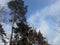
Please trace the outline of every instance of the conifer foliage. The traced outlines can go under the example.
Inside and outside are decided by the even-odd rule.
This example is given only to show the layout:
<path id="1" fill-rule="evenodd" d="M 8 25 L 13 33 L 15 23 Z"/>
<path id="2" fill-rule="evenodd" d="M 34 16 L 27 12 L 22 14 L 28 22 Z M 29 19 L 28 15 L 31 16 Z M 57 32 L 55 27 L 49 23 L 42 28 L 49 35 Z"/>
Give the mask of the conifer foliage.
<path id="1" fill-rule="evenodd" d="M 2 27 L 1 23 L 0 25 L 0 36 L 2 40 L 2 41 L 4 44 L 5 45 L 7 43 L 5 39 L 6 34 L 3 28 Z"/>
<path id="2" fill-rule="evenodd" d="M 25 13 L 26 15 L 27 10 L 27 6 L 24 5 L 24 1 L 22 0 L 12 0 L 8 3 L 8 7 L 12 10 L 11 11 L 10 15 L 12 16 L 11 20 L 12 24 L 12 29 L 10 41 L 10 45 L 34 45 L 32 44 L 37 45 L 45 45 L 46 42 L 46 45 L 49 45 L 47 44 L 49 43 L 44 40 L 45 39 L 42 35 L 41 32 L 39 32 L 37 33 L 35 29 L 32 29 L 32 27 L 29 27 L 28 22 L 27 24 Z M 16 22 L 17 27 L 14 27 L 14 25 Z"/>

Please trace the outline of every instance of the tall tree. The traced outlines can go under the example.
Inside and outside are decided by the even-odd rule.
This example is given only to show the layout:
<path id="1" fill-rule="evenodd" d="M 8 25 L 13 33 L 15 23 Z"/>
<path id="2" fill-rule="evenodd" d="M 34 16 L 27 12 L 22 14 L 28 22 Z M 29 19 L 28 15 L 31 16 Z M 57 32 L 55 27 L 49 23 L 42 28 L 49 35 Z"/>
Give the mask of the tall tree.
<path id="1" fill-rule="evenodd" d="M 12 29 L 10 41 L 10 45 L 32 45 L 36 43 L 39 45 L 40 43 L 42 45 L 44 43 L 42 43 L 44 39 L 44 38 L 40 32 L 37 34 L 36 30 L 32 29 L 32 27 L 29 27 L 29 25 L 27 23 L 25 15 L 27 11 L 27 6 L 24 5 L 24 1 L 22 0 L 11 0 L 8 4 L 8 6 L 11 10 L 11 14 L 12 18 L 11 19 L 12 25 Z M 17 27 L 15 28 L 14 26 L 15 22 Z"/>
<path id="2" fill-rule="evenodd" d="M 12 19 L 11 18 L 12 23 L 12 29 L 10 41 L 10 45 L 12 45 L 13 31 L 14 33 L 13 29 L 14 25 L 14 22 L 18 22 L 22 20 L 25 21 L 26 21 L 25 17 L 26 11 L 27 13 L 27 8 L 24 4 L 24 1 L 22 0 L 13 0 L 8 3 L 8 7 L 13 11 L 11 13 Z"/>

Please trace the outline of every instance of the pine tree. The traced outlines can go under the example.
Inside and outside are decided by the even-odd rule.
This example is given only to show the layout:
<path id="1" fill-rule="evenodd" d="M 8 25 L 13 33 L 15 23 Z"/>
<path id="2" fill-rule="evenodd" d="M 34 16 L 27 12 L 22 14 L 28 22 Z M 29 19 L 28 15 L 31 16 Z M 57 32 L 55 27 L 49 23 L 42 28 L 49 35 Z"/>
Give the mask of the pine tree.
<path id="1" fill-rule="evenodd" d="M 5 31 L 3 29 L 1 23 L 0 25 L 0 36 L 4 44 L 5 45 L 7 44 L 5 43 L 7 43 L 5 39 L 6 35 Z M 5 37 L 4 38 L 4 36 L 5 36 Z"/>
<path id="2" fill-rule="evenodd" d="M 11 13 L 10 14 L 12 17 L 10 21 L 12 22 L 12 29 L 10 41 L 10 45 L 32 45 L 37 43 L 39 45 L 39 44 L 44 45 L 42 42 L 46 43 L 44 42 L 44 38 L 40 32 L 38 34 L 34 28 L 33 30 L 31 26 L 30 28 L 29 25 L 27 23 L 25 15 L 27 11 L 27 6 L 24 5 L 24 1 L 22 0 L 13 0 L 8 3 L 8 7 L 11 9 Z M 14 25 L 16 22 L 17 27 L 14 27 Z M 13 34 L 14 34 L 14 35 L 13 36 Z"/>
<path id="3" fill-rule="evenodd" d="M 17 35 L 15 35 L 15 40 L 17 40 L 17 44 L 16 45 L 31 45 L 30 42 L 28 41 L 28 35 L 29 33 L 28 33 L 30 28 L 27 24 L 25 24 L 23 21 L 20 22 L 19 23 L 17 23 L 18 28 L 15 28 L 15 34 L 17 34 Z M 17 38 L 18 37 L 18 39 Z M 19 38 L 20 37 L 20 38 Z M 19 39 L 19 40 L 18 40 Z"/>
<path id="4" fill-rule="evenodd" d="M 45 39 L 47 38 L 43 37 L 43 36 L 40 31 L 38 32 L 36 32 L 36 29 L 33 29 L 29 31 L 29 33 L 28 37 L 31 43 L 31 44 L 38 45 L 49 45 L 47 41 Z"/>
<path id="5" fill-rule="evenodd" d="M 24 1 L 22 0 L 13 0 L 8 3 L 8 7 L 13 11 L 11 13 L 12 19 L 11 18 L 12 23 L 12 29 L 10 41 L 10 45 L 12 45 L 12 44 L 13 40 L 12 42 L 13 36 L 13 34 L 14 30 L 13 32 L 14 22 L 16 22 L 25 21 L 26 23 L 25 15 L 27 11 L 27 6 L 24 5 Z"/>

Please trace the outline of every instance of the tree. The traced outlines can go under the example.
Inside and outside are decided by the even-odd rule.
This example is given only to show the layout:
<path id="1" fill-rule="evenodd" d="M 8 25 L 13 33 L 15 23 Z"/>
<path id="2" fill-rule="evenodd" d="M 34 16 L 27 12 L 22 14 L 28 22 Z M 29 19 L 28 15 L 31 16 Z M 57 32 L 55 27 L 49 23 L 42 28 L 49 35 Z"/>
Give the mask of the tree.
<path id="1" fill-rule="evenodd" d="M 24 1 L 22 0 L 13 0 L 8 3 L 8 7 L 13 11 L 11 13 L 12 19 L 11 18 L 12 23 L 12 29 L 10 41 L 10 45 L 12 45 L 13 31 L 14 33 L 13 29 L 14 25 L 14 22 L 18 21 L 16 22 L 22 21 L 20 20 L 26 21 L 25 16 L 25 15 L 27 11 L 27 6 L 24 5 Z"/>
<path id="2" fill-rule="evenodd" d="M 12 22 L 12 29 L 10 41 L 10 45 L 32 45 L 37 43 L 38 45 L 42 44 L 40 45 L 44 45 L 43 42 L 45 43 L 44 40 L 45 42 L 44 38 L 40 32 L 38 34 L 35 29 L 32 29 L 32 27 L 29 27 L 28 23 L 27 23 L 25 15 L 27 11 L 27 6 L 24 5 L 24 1 L 22 0 L 13 0 L 8 3 L 8 7 L 11 9 L 11 13 L 10 13 L 12 17 L 10 21 Z M 17 27 L 14 27 L 14 26 L 15 22 Z"/>
<path id="3" fill-rule="evenodd" d="M 47 38 L 43 37 L 43 36 L 39 30 L 37 37 L 38 43 L 40 45 L 49 45 L 47 41 L 45 39 Z"/>
<path id="4" fill-rule="evenodd" d="M 17 25 L 19 27 L 15 28 L 15 40 L 14 40 L 16 42 L 16 45 L 20 45 L 21 44 L 21 45 L 31 45 L 31 43 L 28 41 L 30 39 L 28 38 L 29 33 L 28 32 L 29 32 L 30 27 L 29 28 L 27 24 L 25 24 L 22 20 L 21 22 L 17 23 Z M 16 35 L 16 34 L 18 34 Z M 17 41 L 17 42 L 16 41 Z"/>
<path id="5" fill-rule="evenodd" d="M 6 34 L 2 27 L 1 23 L 0 26 L 0 36 L 2 40 L 4 43 L 4 45 L 6 45 L 7 42 L 6 41 L 4 36 L 6 36 Z"/>

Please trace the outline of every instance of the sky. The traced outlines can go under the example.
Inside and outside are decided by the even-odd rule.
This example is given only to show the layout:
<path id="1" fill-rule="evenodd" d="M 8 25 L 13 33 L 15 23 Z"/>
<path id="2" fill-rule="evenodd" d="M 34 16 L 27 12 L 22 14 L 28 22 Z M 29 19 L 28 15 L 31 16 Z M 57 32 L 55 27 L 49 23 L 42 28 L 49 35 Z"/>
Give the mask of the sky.
<path id="1" fill-rule="evenodd" d="M 26 5 L 28 5 L 28 12 L 26 14 L 28 23 L 32 25 L 30 26 L 34 26 L 36 29 L 38 33 L 39 29 L 45 38 L 46 36 L 46 40 L 52 45 L 60 45 L 60 26 L 59 28 L 60 24 L 59 26 L 60 18 L 60 0 L 24 0 Z M 9 0 L 5 1 L 7 0 L 0 0 L 0 4 L 1 6 L 5 6 Z M 8 27 L 9 29 L 10 25 L 4 24 L 8 26 L 5 27 L 4 26 L 5 30 L 9 30 L 6 28 Z M 9 32 L 9 31 L 5 31 L 8 32 Z M 1 4 L 1 2 L 2 2 L 2 3 Z"/>

